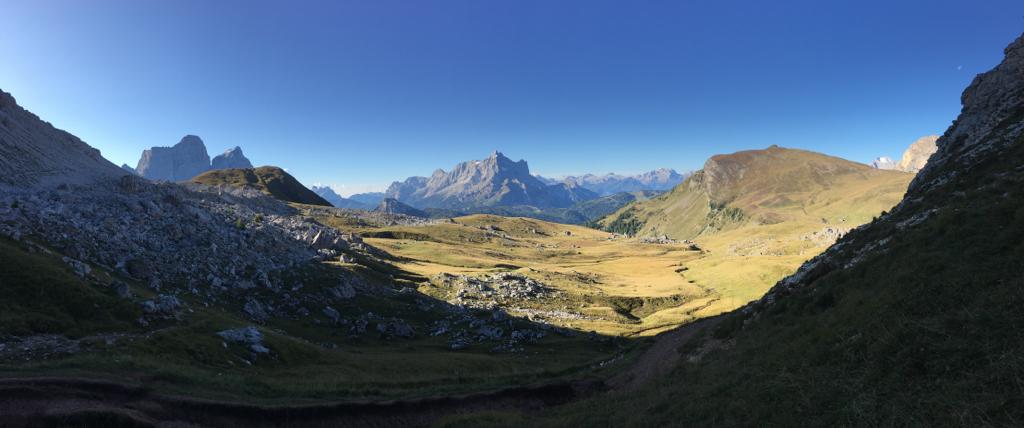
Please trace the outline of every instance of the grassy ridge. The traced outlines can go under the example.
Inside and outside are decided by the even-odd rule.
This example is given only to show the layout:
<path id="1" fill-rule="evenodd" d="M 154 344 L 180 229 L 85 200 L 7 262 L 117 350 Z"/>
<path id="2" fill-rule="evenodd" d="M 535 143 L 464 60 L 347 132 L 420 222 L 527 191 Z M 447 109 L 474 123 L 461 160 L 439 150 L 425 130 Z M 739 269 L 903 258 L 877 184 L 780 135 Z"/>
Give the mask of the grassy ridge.
<path id="1" fill-rule="evenodd" d="M 270 166 L 263 166 L 255 168 L 225 169 L 213 170 L 204 173 L 192 179 L 193 182 L 213 186 L 224 185 L 253 188 L 282 201 L 313 205 L 330 206 L 332 205 L 314 192 L 304 186 L 297 180 L 281 168 Z"/>

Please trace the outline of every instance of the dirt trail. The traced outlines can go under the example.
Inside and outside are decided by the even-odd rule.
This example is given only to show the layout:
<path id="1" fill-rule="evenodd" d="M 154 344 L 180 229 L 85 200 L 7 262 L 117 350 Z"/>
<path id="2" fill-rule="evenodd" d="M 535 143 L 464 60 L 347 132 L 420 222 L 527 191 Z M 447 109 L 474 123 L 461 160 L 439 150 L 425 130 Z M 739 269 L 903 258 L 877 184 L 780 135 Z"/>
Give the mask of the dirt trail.
<path id="1" fill-rule="evenodd" d="M 695 337 L 700 332 L 708 328 L 712 328 L 721 321 L 722 315 L 699 320 L 655 336 L 655 343 L 639 357 L 630 368 L 605 381 L 608 388 L 614 391 L 631 391 L 657 378 L 665 375 L 677 364 L 680 357 L 679 348 Z"/>

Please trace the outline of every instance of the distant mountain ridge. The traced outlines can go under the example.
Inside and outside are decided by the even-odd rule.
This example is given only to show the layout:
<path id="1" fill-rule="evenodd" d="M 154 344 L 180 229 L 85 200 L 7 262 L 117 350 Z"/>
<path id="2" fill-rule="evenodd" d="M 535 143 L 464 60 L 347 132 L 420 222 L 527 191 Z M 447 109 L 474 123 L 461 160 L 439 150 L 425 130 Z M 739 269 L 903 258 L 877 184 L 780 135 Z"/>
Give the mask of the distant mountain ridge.
<path id="1" fill-rule="evenodd" d="M 337 194 L 333 189 L 328 186 L 321 186 L 315 185 L 310 188 L 311 190 L 335 207 L 339 208 L 358 209 L 369 209 L 372 205 L 359 202 L 349 198 L 345 198 Z"/>
<path id="2" fill-rule="evenodd" d="M 154 147 L 144 150 L 135 169 L 136 174 L 151 180 L 182 181 L 189 180 L 207 171 L 228 168 L 253 168 L 252 164 L 243 154 L 241 148 L 237 146 L 224 152 L 211 160 L 204 143 L 200 137 L 193 135 L 186 135 L 178 143 L 171 147 Z"/>
<path id="3" fill-rule="evenodd" d="M 689 176 L 691 172 L 679 173 L 673 169 L 661 168 L 640 174 L 630 176 L 611 173 L 602 175 L 588 174 L 580 176 L 567 176 L 562 181 L 591 191 L 601 196 L 606 196 L 622 192 L 653 191 L 667 191 L 679 184 Z"/>
<path id="4" fill-rule="evenodd" d="M 526 160 L 513 161 L 496 150 L 486 159 L 459 163 L 449 172 L 439 169 L 429 177 L 411 177 L 401 182 L 391 183 L 384 196 L 418 208 L 435 208 L 465 210 L 477 207 L 516 206 L 531 206 L 541 208 L 565 208 L 580 202 L 597 198 L 596 193 L 571 183 L 547 184 L 531 174 Z"/>

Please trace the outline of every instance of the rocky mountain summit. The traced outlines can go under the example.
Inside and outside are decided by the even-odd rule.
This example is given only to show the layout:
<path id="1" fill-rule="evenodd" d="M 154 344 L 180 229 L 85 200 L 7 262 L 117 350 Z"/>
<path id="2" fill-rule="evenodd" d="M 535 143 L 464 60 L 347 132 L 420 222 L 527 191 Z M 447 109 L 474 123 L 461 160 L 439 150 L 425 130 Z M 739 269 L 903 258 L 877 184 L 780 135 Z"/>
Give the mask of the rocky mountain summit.
<path id="1" fill-rule="evenodd" d="M 920 138 L 910 145 L 904 152 L 899 163 L 886 156 L 876 158 L 870 165 L 877 169 L 902 171 L 903 172 L 916 173 L 923 168 L 928 161 L 930 156 L 937 150 L 936 141 L 940 137 L 933 135 Z"/>
<path id="2" fill-rule="evenodd" d="M 449 172 L 439 169 L 429 177 L 411 177 L 402 182 L 394 182 L 384 194 L 388 197 L 418 208 L 440 208 L 462 210 L 476 207 L 524 205 L 545 208 L 566 208 L 578 202 L 596 198 L 596 194 L 583 188 L 565 183 L 550 185 L 531 175 L 526 160 L 513 161 L 495 150 L 487 159 L 464 162 L 457 165 Z"/>
<path id="3" fill-rule="evenodd" d="M 253 166 L 249 160 L 244 155 L 241 148 L 237 146 L 227 150 L 223 153 L 213 158 L 211 166 L 214 169 L 245 168 L 253 168 Z"/>
<path id="4" fill-rule="evenodd" d="M 144 150 L 135 170 L 137 174 L 150 180 L 181 181 L 189 180 L 205 172 L 213 169 L 236 168 L 252 168 L 252 164 L 244 155 L 239 147 L 235 147 L 214 158 L 212 164 L 204 143 L 200 137 L 193 135 L 187 135 L 172 147 L 154 147 Z"/>
<path id="5" fill-rule="evenodd" d="M 85 184 L 98 180 L 123 176 L 127 173 L 102 157 L 99 151 L 91 147 L 73 135 L 56 128 L 19 106 L 12 95 L 0 90 L 0 187 L 7 186 L 27 187 L 32 186 L 50 187 L 62 184 Z"/>

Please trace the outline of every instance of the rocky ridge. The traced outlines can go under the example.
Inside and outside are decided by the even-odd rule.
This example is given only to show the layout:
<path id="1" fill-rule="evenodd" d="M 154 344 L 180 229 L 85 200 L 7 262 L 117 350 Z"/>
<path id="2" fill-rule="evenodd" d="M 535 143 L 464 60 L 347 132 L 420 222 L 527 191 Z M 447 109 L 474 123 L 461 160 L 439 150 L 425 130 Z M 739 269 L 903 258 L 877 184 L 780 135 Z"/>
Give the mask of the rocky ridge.
<path id="1" fill-rule="evenodd" d="M 116 178 L 125 175 L 125 171 L 103 158 L 99 151 L 72 135 L 56 128 L 19 106 L 12 95 L 0 90 L 0 186 L 27 187 L 51 187 L 62 184 L 87 184 L 96 180 Z"/>

